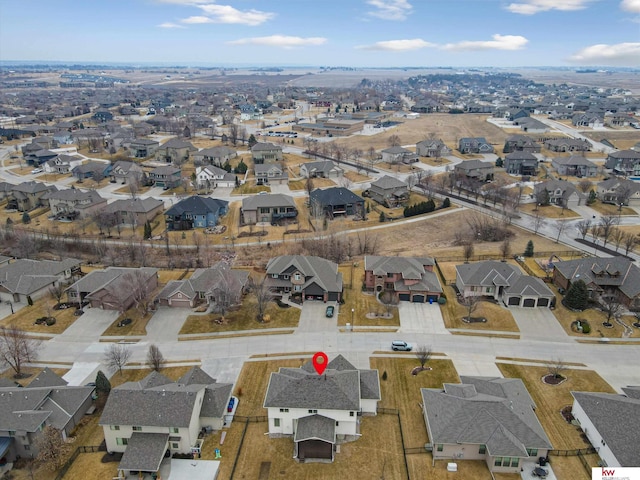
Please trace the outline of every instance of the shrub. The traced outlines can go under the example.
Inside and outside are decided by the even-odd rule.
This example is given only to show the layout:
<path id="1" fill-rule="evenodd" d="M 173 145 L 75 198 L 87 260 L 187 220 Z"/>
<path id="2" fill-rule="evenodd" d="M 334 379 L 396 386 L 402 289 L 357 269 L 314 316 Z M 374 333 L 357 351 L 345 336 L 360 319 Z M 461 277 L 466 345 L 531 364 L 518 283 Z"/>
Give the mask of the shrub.
<path id="1" fill-rule="evenodd" d="M 442 305 L 446 304 L 446 298 L 442 297 L 442 296 L 438 298 L 438 304 Z"/>
<path id="2" fill-rule="evenodd" d="M 385 370 L 382 375 L 382 377 L 381 377 L 383 381 L 386 381 L 388 377 L 387 374 L 386 370 Z"/>
<path id="3" fill-rule="evenodd" d="M 582 333 L 587 334 L 589 334 L 591 330 L 590 326 L 588 323 L 584 322 L 582 324 Z"/>
<path id="4" fill-rule="evenodd" d="M 56 319 L 53 317 L 48 317 L 45 321 L 45 322 L 47 326 L 51 326 L 55 324 L 56 323 Z"/>

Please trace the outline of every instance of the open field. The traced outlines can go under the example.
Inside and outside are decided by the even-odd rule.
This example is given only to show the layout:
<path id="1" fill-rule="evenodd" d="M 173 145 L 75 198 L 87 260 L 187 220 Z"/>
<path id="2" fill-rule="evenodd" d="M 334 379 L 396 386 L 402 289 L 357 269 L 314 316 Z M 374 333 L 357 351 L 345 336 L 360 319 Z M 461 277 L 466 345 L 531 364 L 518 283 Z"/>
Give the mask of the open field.
<path id="1" fill-rule="evenodd" d="M 355 135 L 347 139 L 335 139 L 336 144 L 348 146 L 350 148 L 359 148 L 365 151 L 372 146 L 377 150 L 388 148 L 389 144 L 389 138 L 393 135 L 399 136 L 402 145 L 414 145 L 418 142 L 424 140 L 431 133 L 440 138 L 453 150 L 457 146 L 456 141 L 462 137 L 473 137 L 482 136 L 486 138 L 488 142 L 501 147 L 508 134 L 498 127 L 486 121 L 489 115 L 469 114 L 461 115 L 441 114 L 434 114 L 422 115 L 418 118 L 412 120 L 392 119 L 402 122 L 398 127 L 388 129 L 382 133 L 372 136 Z"/>
<path id="2" fill-rule="evenodd" d="M 609 129 L 606 131 L 597 131 L 599 132 L 588 131 L 582 132 L 585 136 L 594 140 L 599 141 L 606 138 L 609 141 L 617 148 L 622 150 L 632 148 L 640 139 L 640 133 L 636 130 L 628 129 L 630 130 L 613 130 Z"/>

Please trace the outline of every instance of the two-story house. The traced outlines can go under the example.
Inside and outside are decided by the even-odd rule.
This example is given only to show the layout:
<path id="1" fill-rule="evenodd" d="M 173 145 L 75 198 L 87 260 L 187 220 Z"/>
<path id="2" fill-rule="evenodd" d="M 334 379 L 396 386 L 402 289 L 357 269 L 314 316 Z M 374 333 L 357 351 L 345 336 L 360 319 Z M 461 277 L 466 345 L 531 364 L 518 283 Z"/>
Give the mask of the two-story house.
<path id="1" fill-rule="evenodd" d="M 554 167 L 559 175 L 564 175 L 589 178 L 597 176 L 597 165 L 580 155 L 573 155 L 569 157 L 557 157 L 552 160 L 552 167 Z"/>
<path id="2" fill-rule="evenodd" d="M 390 208 L 398 207 L 404 205 L 409 201 L 410 195 L 408 185 L 404 182 L 393 177 L 386 175 L 372 182 L 368 191 L 368 196 L 378 203 L 387 207 Z"/>
<path id="3" fill-rule="evenodd" d="M 636 207 L 640 206 L 640 183 L 627 179 L 619 177 L 612 177 L 597 184 L 597 196 L 602 202 L 617 205 L 627 205 Z"/>
<path id="4" fill-rule="evenodd" d="M 192 196 L 182 200 L 174 205 L 165 212 L 165 219 L 168 230 L 190 230 L 196 228 L 209 228 L 217 225 L 220 217 L 224 215 L 228 212 L 228 202 L 223 200 L 199 196 Z"/>
<path id="5" fill-rule="evenodd" d="M 58 189 L 54 186 L 48 186 L 43 183 L 34 181 L 29 181 L 12 186 L 7 195 L 7 209 L 14 209 L 20 212 L 28 212 L 45 204 L 45 195 Z"/>
<path id="6" fill-rule="evenodd" d="M 162 189 L 167 190 L 181 186 L 182 177 L 180 168 L 166 165 L 168 166 L 159 166 L 150 171 L 149 176 L 150 181 L 153 182 L 154 186 L 164 188 Z"/>
<path id="7" fill-rule="evenodd" d="M 180 165 L 188 161 L 192 152 L 196 152 L 197 148 L 193 146 L 190 142 L 185 141 L 178 138 L 172 138 L 157 148 L 155 153 L 155 157 L 158 161 Z"/>
<path id="8" fill-rule="evenodd" d="M 523 151 L 516 151 L 506 155 L 504 159 L 504 167 L 507 173 L 514 175 L 532 176 L 537 174 L 538 166 L 538 159 L 532 153 Z"/>
<path id="9" fill-rule="evenodd" d="M 193 153 L 194 162 L 200 162 L 205 165 L 213 165 L 218 167 L 222 167 L 233 158 L 237 157 L 237 151 L 225 146 L 218 146 L 210 148 L 203 149 Z"/>
<path id="10" fill-rule="evenodd" d="M 289 180 L 288 173 L 280 165 L 271 163 L 265 164 L 256 164 L 254 167 L 254 171 L 257 185 L 287 185 Z"/>
<path id="11" fill-rule="evenodd" d="M 225 416 L 231 398 L 232 384 L 219 383 L 198 367 L 194 367 L 176 382 L 155 371 L 139 382 L 127 382 L 111 390 L 99 422 L 103 429 L 107 451 L 123 453 L 118 469 L 125 475 L 138 471 L 157 472 L 167 451 L 173 454 L 199 454 L 202 444 L 199 434 L 204 427 L 219 430 L 224 426 Z"/>
<path id="12" fill-rule="evenodd" d="M 143 169 L 137 163 L 128 161 L 119 160 L 114 164 L 110 174 L 110 181 L 125 184 L 131 182 L 139 184 L 143 184 L 146 179 L 146 175 Z"/>
<path id="13" fill-rule="evenodd" d="M 539 183 L 534 186 L 534 196 L 538 199 L 543 199 L 550 204 L 570 209 L 585 204 L 588 196 L 577 190 L 576 186 L 570 182 L 562 180 L 547 180 L 547 181 Z"/>
<path id="14" fill-rule="evenodd" d="M 343 286 L 342 273 L 338 271 L 338 264 L 320 257 L 296 255 L 285 255 L 270 259 L 267 264 L 265 283 L 273 292 L 285 294 L 300 295 L 302 300 L 314 300 L 339 302 L 342 296 Z"/>
<path id="15" fill-rule="evenodd" d="M 336 216 L 354 216 L 358 218 L 365 219 L 366 215 L 364 208 L 364 199 L 343 187 L 333 187 L 325 189 L 316 189 L 312 191 L 309 197 L 310 208 L 314 217 L 322 213 L 332 220 Z"/>
<path id="16" fill-rule="evenodd" d="M 135 158 L 145 158 L 149 157 L 154 156 L 156 152 L 160 145 L 159 142 L 154 140 L 141 138 L 141 139 L 132 140 L 128 146 L 129 150 L 129 156 Z"/>
<path id="17" fill-rule="evenodd" d="M 144 225 L 147 221 L 151 221 L 164 210 L 164 202 L 150 197 L 148 198 L 124 199 L 120 199 L 108 204 L 102 211 L 106 214 L 114 216 L 117 222 L 123 225 L 129 225 L 140 226 Z"/>
<path id="18" fill-rule="evenodd" d="M 541 149 L 541 145 L 534 140 L 530 137 L 520 134 L 518 134 L 509 136 L 505 141 L 505 144 L 502 151 L 506 154 L 516 151 L 523 151 L 531 153 L 540 153 Z"/>
<path id="19" fill-rule="evenodd" d="M 636 176 L 640 175 L 640 152 L 633 150 L 621 150 L 609 154 L 605 162 L 605 167 L 612 170 L 615 174 L 619 174 L 625 176 Z"/>
<path id="20" fill-rule="evenodd" d="M 458 149 L 460 153 L 465 154 L 473 154 L 494 153 L 494 149 L 492 145 L 488 143 L 484 137 L 463 137 L 459 141 Z"/>
<path id="21" fill-rule="evenodd" d="M 236 184 L 236 175 L 216 166 L 210 165 L 205 166 L 200 166 L 196 168 L 196 181 L 198 188 L 204 188 L 208 189 L 217 188 L 233 188 Z"/>
<path id="22" fill-rule="evenodd" d="M 451 154 L 451 149 L 440 139 L 428 139 L 418 142 L 416 145 L 416 151 L 417 155 L 424 157 L 433 157 L 438 158 L 446 156 Z"/>
<path id="23" fill-rule="evenodd" d="M 271 143 L 259 142 L 251 147 L 252 159 L 255 165 L 267 163 L 272 163 L 283 159 L 283 155 L 282 148 L 278 146 Z"/>
<path id="24" fill-rule="evenodd" d="M 266 223 L 275 224 L 294 220 L 298 216 L 298 211 L 294 200 L 291 196 L 283 194 L 258 194 L 243 199 L 241 210 L 241 217 L 243 225 L 250 225 L 258 223 Z"/>
<path id="25" fill-rule="evenodd" d="M 486 162 L 475 159 L 472 160 L 465 160 L 455 165 L 454 172 L 457 178 L 464 178 L 476 180 L 480 182 L 485 182 L 493 179 L 495 166 L 490 162 Z"/>
<path id="26" fill-rule="evenodd" d="M 46 173 L 61 174 L 69 174 L 75 166 L 81 165 L 84 160 L 84 158 L 73 155 L 60 154 L 43 164 L 43 168 Z"/>
<path id="27" fill-rule="evenodd" d="M 293 456 L 298 462 L 321 461 L 333 461 L 339 444 L 356 440 L 360 437 L 360 415 L 376 415 L 377 405 L 381 398 L 378 370 L 357 369 L 342 356 L 338 356 L 328 363 L 324 374 L 318 375 L 314 370 L 310 361 L 299 368 L 280 368 L 278 372 L 271 373 L 263 405 L 267 410 L 270 438 L 291 437 L 294 443 Z"/>
<path id="28" fill-rule="evenodd" d="M 416 303 L 435 302 L 442 294 L 442 288 L 436 274 L 434 272 L 434 259 L 427 257 L 393 257 L 371 256 L 367 255 L 364 260 L 365 275 L 364 280 L 364 288 L 370 292 L 392 292 L 396 301 L 407 301 Z"/>
<path id="29" fill-rule="evenodd" d="M 47 193 L 42 199 L 48 201 L 51 212 L 56 218 L 63 218 L 71 220 L 78 218 L 86 218 L 91 216 L 99 210 L 107 205 L 107 200 L 103 198 L 95 191 L 84 191 L 73 188 Z"/>

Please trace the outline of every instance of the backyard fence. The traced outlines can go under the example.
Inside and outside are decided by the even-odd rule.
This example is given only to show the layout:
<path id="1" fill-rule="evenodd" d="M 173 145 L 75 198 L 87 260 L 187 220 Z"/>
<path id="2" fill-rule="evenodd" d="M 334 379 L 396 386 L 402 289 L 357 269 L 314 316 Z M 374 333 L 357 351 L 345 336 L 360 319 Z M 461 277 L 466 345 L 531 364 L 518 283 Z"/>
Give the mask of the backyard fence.
<path id="1" fill-rule="evenodd" d="M 62 466 L 55 478 L 55 480 L 62 480 L 67 472 L 68 471 L 79 454 L 84 453 L 93 453 L 101 451 L 106 451 L 106 447 L 104 448 L 97 446 L 79 446 L 74 450 L 72 454 Z"/>
<path id="2" fill-rule="evenodd" d="M 577 456 L 597 453 L 597 450 L 593 447 L 587 447 L 587 448 L 568 450 L 550 450 L 547 455 L 556 456 Z"/>

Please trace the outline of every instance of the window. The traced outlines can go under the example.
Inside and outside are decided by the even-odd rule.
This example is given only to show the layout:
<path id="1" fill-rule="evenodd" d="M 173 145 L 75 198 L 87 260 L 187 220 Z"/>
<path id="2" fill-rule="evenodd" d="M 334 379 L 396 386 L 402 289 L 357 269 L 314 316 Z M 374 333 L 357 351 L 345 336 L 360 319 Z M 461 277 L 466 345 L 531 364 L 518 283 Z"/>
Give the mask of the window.
<path id="1" fill-rule="evenodd" d="M 117 445 L 124 446 L 128 445 L 128 440 L 127 438 L 123 438 L 117 437 L 116 440 Z"/>
<path id="2" fill-rule="evenodd" d="M 171 448 L 176 450 L 180 448 L 180 446 L 178 442 L 172 442 L 171 444 Z"/>
<path id="3" fill-rule="evenodd" d="M 350 417 L 353 417 L 355 413 L 356 412 L 350 411 L 349 413 Z"/>
<path id="4" fill-rule="evenodd" d="M 289 280 L 290 276 L 289 278 L 289 275 L 283 275 L 283 279 L 288 280 Z"/>
<path id="5" fill-rule="evenodd" d="M 276 278 L 277 279 L 278 278 L 278 274 L 276 273 L 277 274 L 272 274 L 272 278 Z"/>
<path id="6" fill-rule="evenodd" d="M 479 454 L 485 454 L 486 452 L 486 445 L 480 445 L 479 448 Z"/>
<path id="7" fill-rule="evenodd" d="M 115 431 L 120 430 L 120 427 L 116 425 L 111 425 L 110 428 L 110 430 Z"/>
<path id="8" fill-rule="evenodd" d="M 132 429 L 134 431 L 142 431 L 142 427 L 140 426 L 133 426 Z"/>
<path id="9" fill-rule="evenodd" d="M 29 451 L 30 449 L 30 445 L 26 444 L 24 444 L 23 447 L 25 451 Z"/>
<path id="10" fill-rule="evenodd" d="M 438 452 L 442 452 L 443 450 L 443 444 L 437 444 L 437 450 Z"/>
<path id="11" fill-rule="evenodd" d="M 16 432 L 14 431 L 9 431 L 9 435 L 10 437 L 14 437 Z"/>
<path id="12" fill-rule="evenodd" d="M 337 420 L 335 423 L 336 428 L 338 425 L 339 427 L 339 423 Z"/>
<path id="13" fill-rule="evenodd" d="M 309 409 L 308 412 L 310 414 L 317 414 L 318 410 L 317 412 L 317 409 Z"/>
<path id="14" fill-rule="evenodd" d="M 519 465 L 519 458 L 512 458 L 511 461 L 511 467 L 518 467 Z"/>
<path id="15" fill-rule="evenodd" d="M 177 427 L 170 427 L 170 433 L 174 433 L 175 434 L 179 433 L 179 428 Z"/>
<path id="16" fill-rule="evenodd" d="M 530 456 L 534 457 L 538 456 L 538 449 L 536 448 L 528 448 L 527 451 L 528 456 Z"/>
<path id="17" fill-rule="evenodd" d="M 391 273 L 387 273 L 387 278 L 393 278 L 393 275 L 395 274 Z"/>
<path id="18" fill-rule="evenodd" d="M 502 457 L 495 457 L 494 462 L 494 466 L 501 466 L 502 464 Z"/>
<path id="19" fill-rule="evenodd" d="M 280 418 L 274 418 L 274 427 L 280 427 Z"/>
<path id="20" fill-rule="evenodd" d="M 294 287 L 294 291 L 299 292 L 302 290 L 300 285 L 295 285 Z"/>
<path id="21" fill-rule="evenodd" d="M 288 413 L 289 411 L 289 409 L 287 408 L 281 408 L 280 411 L 282 413 Z"/>
<path id="22" fill-rule="evenodd" d="M 511 458 L 509 457 L 504 457 L 502 461 L 502 466 L 507 467 L 510 465 Z"/>
<path id="23" fill-rule="evenodd" d="M 294 275 L 294 279 L 296 280 L 300 280 L 301 278 L 301 274 L 299 273 L 295 273 Z"/>

